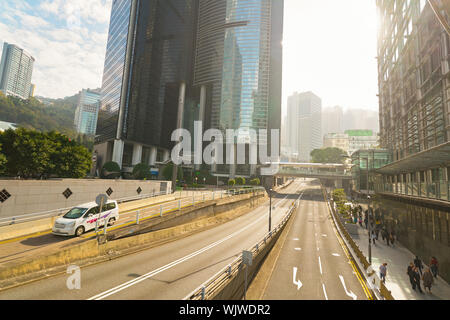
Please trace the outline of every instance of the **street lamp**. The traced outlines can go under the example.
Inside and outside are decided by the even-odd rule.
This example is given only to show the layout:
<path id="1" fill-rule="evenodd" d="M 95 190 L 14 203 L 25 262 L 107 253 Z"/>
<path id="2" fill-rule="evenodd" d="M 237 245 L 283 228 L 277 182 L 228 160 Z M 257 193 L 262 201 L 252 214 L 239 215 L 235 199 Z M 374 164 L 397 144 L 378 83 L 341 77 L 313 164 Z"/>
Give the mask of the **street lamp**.
<path id="1" fill-rule="evenodd" d="M 269 219 L 269 233 L 271 232 L 272 216 L 272 197 L 273 189 L 271 189 L 269 190 L 270 202 Z"/>

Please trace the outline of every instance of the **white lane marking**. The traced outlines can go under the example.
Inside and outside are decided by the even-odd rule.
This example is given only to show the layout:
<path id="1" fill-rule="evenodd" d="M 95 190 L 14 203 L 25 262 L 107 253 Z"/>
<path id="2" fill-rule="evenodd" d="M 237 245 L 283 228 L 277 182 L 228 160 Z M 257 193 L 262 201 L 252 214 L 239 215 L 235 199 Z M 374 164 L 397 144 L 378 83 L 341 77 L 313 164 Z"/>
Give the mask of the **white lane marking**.
<path id="1" fill-rule="evenodd" d="M 325 297 L 326 300 L 328 300 L 327 292 L 326 291 L 325 284 L 323 284 L 323 290 Z"/>
<path id="2" fill-rule="evenodd" d="M 322 234 L 322 237 L 327 237 L 327 235 L 326 234 Z"/>
<path id="3" fill-rule="evenodd" d="M 303 250 L 300 248 L 295 248 L 294 250 L 299 251 Z"/>
<path id="4" fill-rule="evenodd" d="M 300 290 L 301 289 L 303 285 L 301 281 L 299 280 L 297 280 L 297 271 L 298 271 L 297 267 L 294 267 L 293 270 L 293 284 L 297 286 L 297 290 Z"/>
<path id="5" fill-rule="evenodd" d="M 336 257 L 340 257 L 340 254 L 335 253 L 331 254 Z"/>
<path id="6" fill-rule="evenodd" d="M 322 266 L 321 261 L 320 255 L 318 258 L 320 270 L 320 273 L 323 274 Z"/>
<path id="7" fill-rule="evenodd" d="M 348 296 L 352 298 L 353 300 L 357 300 L 357 296 L 351 291 L 348 291 L 346 287 L 346 285 L 344 279 L 342 275 L 339 275 L 341 282 L 347 295 Z"/>
<path id="8" fill-rule="evenodd" d="M 197 251 L 152 271 L 135 279 L 129 281 L 92 297 L 87 300 L 100 300 L 104 299 L 129 287 L 137 284 L 162 272 L 191 259 L 217 246 L 241 233 L 260 222 L 263 219 L 267 218 L 263 216 L 251 224 L 236 232 L 228 236 Z"/>
<path id="9" fill-rule="evenodd" d="M 295 241 L 299 241 L 301 239 L 297 238 L 292 239 Z"/>

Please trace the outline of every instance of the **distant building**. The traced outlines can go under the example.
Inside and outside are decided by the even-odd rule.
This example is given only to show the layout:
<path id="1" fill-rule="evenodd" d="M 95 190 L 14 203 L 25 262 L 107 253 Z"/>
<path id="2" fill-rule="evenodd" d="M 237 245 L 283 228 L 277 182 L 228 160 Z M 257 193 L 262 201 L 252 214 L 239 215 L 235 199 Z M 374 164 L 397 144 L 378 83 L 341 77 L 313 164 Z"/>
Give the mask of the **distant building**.
<path id="1" fill-rule="evenodd" d="M 0 121 L 0 132 L 3 132 L 10 129 L 16 130 L 18 127 L 18 125 L 17 124 L 8 122 Z"/>
<path id="2" fill-rule="evenodd" d="M 5 42 L 3 48 L 2 56 L 0 64 L 0 89 L 5 95 L 9 96 L 9 95 L 18 97 L 25 100 L 29 98 L 32 91 L 31 88 L 32 84 L 31 83 L 33 68 L 35 60 L 29 53 L 17 46 L 12 44 L 9 44 Z"/>
<path id="3" fill-rule="evenodd" d="M 310 154 L 315 149 L 319 149 L 323 146 L 322 127 L 322 100 L 312 92 L 306 92 L 304 93 L 295 93 L 289 97 L 288 102 L 287 144 L 290 155 L 289 157 L 298 161 L 309 162 L 311 158 Z"/>
<path id="4" fill-rule="evenodd" d="M 343 108 L 339 106 L 324 108 L 322 112 L 322 135 L 339 133 L 340 134 L 345 131 L 344 126 L 344 113 Z"/>
<path id="5" fill-rule="evenodd" d="M 374 149 L 379 145 L 379 136 L 371 130 L 348 130 L 344 132 L 349 136 L 349 151 L 348 149 L 350 155 L 359 150 Z"/>
<path id="6" fill-rule="evenodd" d="M 350 147 L 350 141 L 349 136 L 348 134 L 338 133 L 329 133 L 324 136 L 324 143 L 323 147 L 326 148 L 338 148 L 346 152 L 347 153 L 349 153 Z"/>
<path id="7" fill-rule="evenodd" d="M 79 95 L 79 99 L 77 107 L 75 114 L 74 124 L 78 133 L 89 135 L 95 135 L 96 133 L 97 124 L 100 105 L 101 95 L 99 91 L 87 89 L 83 89 Z"/>
<path id="8" fill-rule="evenodd" d="M 380 128 L 379 121 L 379 115 L 378 111 L 374 111 L 365 109 L 349 109 L 344 112 L 343 125 L 343 133 L 347 130 L 357 130 L 361 128 L 366 128 L 364 129 L 372 130 L 375 134 L 380 132 L 379 126 Z"/>

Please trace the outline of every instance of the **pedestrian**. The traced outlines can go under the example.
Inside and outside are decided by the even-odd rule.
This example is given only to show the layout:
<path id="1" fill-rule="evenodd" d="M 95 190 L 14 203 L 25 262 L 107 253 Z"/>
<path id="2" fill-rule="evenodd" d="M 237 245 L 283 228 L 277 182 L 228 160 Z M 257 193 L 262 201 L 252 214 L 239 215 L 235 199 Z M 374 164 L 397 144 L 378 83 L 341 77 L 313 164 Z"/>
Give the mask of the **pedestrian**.
<path id="1" fill-rule="evenodd" d="M 363 223 L 362 225 L 363 221 L 361 216 L 359 216 L 358 222 L 361 228 L 363 227 Z"/>
<path id="2" fill-rule="evenodd" d="M 380 267 L 380 278 L 383 282 L 384 283 L 386 282 L 387 268 L 387 263 L 383 263 Z"/>
<path id="3" fill-rule="evenodd" d="M 365 228 L 368 229 L 368 219 L 367 212 L 364 219 Z"/>
<path id="4" fill-rule="evenodd" d="M 416 267 L 417 267 L 421 276 L 422 276 L 422 273 L 423 265 L 422 261 L 417 255 L 414 261 L 415 268 Z"/>
<path id="5" fill-rule="evenodd" d="M 432 273 L 435 278 L 437 278 L 438 272 L 438 262 L 437 258 L 433 256 L 430 263 L 430 268 Z"/>
<path id="6" fill-rule="evenodd" d="M 414 278 L 414 266 L 413 262 L 411 262 L 407 269 L 407 274 L 409 277 L 411 285 L 413 290 L 416 290 L 416 286 Z"/>
<path id="7" fill-rule="evenodd" d="M 389 235 L 389 240 L 393 247 L 394 247 L 395 239 L 394 233 L 392 231 Z"/>
<path id="8" fill-rule="evenodd" d="M 424 272 L 422 276 L 422 278 L 425 290 L 429 289 L 428 290 L 428 291 L 431 295 L 431 288 L 434 280 L 430 268 L 427 268 Z"/>
<path id="9" fill-rule="evenodd" d="M 376 235 L 374 231 L 372 231 L 371 236 L 372 241 L 374 245 L 377 243 L 375 242 L 376 240 Z"/>
<path id="10" fill-rule="evenodd" d="M 378 227 L 376 229 L 376 238 L 377 242 L 379 239 L 379 235 L 380 231 Z"/>
<path id="11" fill-rule="evenodd" d="M 413 274 L 414 280 L 414 282 L 420 293 L 424 293 L 423 292 L 421 288 L 421 279 L 418 268 L 416 267 L 415 266 Z"/>

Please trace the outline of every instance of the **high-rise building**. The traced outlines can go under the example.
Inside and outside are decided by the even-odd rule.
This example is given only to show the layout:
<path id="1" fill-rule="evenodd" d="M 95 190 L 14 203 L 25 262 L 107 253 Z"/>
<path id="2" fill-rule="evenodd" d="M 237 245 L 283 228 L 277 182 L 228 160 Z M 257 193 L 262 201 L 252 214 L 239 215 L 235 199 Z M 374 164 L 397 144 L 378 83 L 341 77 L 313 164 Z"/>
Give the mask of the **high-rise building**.
<path id="1" fill-rule="evenodd" d="M 198 119 L 204 122 L 205 128 L 228 129 L 241 129 L 240 143 L 247 144 L 247 130 L 270 129 L 281 129 L 282 40 L 283 30 L 283 16 L 284 0 L 227 0 L 219 1 L 199 0 L 198 26 L 194 75 L 194 85 L 200 89 L 200 113 Z M 231 169 L 231 175 L 256 175 L 256 167 L 241 165 Z M 214 172 L 226 175 L 230 173 L 229 165 L 218 166 L 213 167 Z M 266 142 L 271 145 L 270 136 Z"/>
<path id="2" fill-rule="evenodd" d="M 96 141 L 96 150 L 100 164 L 112 160 L 118 163 L 127 171 L 135 165 L 142 162 L 152 165 L 169 159 L 169 151 L 173 145 L 171 138 L 172 133 L 177 127 L 177 115 L 180 103 L 188 114 L 198 106 L 192 86 L 193 63 L 197 10 L 197 0 L 148 1 L 126 0 L 113 0 L 102 90 L 102 99 Z"/>
<path id="3" fill-rule="evenodd" d="M 288 145 L 291 153 L 290 158 L 303 162 L 309 162 L 311 159 L 311 153 L 313 150 L 322 148 L 323 144 L 322 127 L 322 100 L 318 96 L 311 92 L 306 92 L 304 93 L 295 93 L 288 98 Z"/>
<path id="4" fill-rule="evenodd" d="M 365 109 L 349 109 L 344 112 L 343 123 L 343 131 L 350 130 L 358 130 L 362 129 L 371 130 L 375 133 L 379 133 L 380 129 L 379 128 L 379 112 Z"/>
<path id="5" fill-rule="evenodd" d="M 340 134 L 345 131 L 344 126 L 344 113 L 343 108 L 339 106 L 333 107 L 327 107 L 322 110 L 322 135 L 331 134 Z"/>
<path id="6" fill-rule="evenodd" d="M 18 97 L 25 100 L 30 97 L 31 89 L 31 81 L 35 59 L 23 49 L 13 44 L 9 44 L 5 42 L 3 47 L 3 51 L 0 66 L 0 89 L 6 96 L 10 95 Z"/>
<path id="7" fill-rule="evenodd" d="M 359 150 L 366 150 L 378 148 L 380 143 L 378 134 L 375 133 L 371 130 L 346 130 L 344 134 L 347 134 L 349 138 L 349 147 L 348 151 L 350 155 Z"/>
<path id="8" fill-rule="evenodd" d="M 379 34 L 378 46 L 381 147 L 387 150 L 391 156 L 393 162 L 376 170 L 369 184 L 369 188 L 376 191 L 381 213 L 389 228 L 394 228 L 399 240 L 413 252 L 422 257 L 439 256 L 444 263 L 440 265 L 440 272 L 443 277 L 450 281 L 450 232 L 449 228 L 450 178 L 450 37 L 434 10 L 427 1 L 405 1 L 377 0 L 377 6 L 382 22 Z M 448 25 L 450 21 L 450 11 L 444 17 Z M 447 1 L 439 1 L 443 4 Z"/>
<path id="9" fill-rule="evenodd" d="M 89 135 L 95 135 L 96 133 L 98 117 L 98 114 L 100 106 L 101 93 L 97 90 L 83 89 L 79 94 L 79 98 L 75 115 L 74 123 L 78 133 Z"/>

